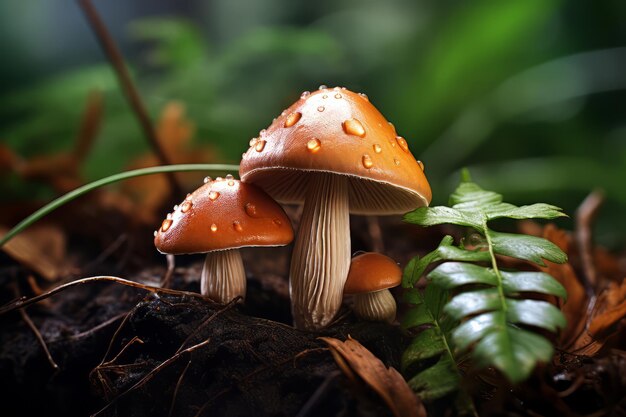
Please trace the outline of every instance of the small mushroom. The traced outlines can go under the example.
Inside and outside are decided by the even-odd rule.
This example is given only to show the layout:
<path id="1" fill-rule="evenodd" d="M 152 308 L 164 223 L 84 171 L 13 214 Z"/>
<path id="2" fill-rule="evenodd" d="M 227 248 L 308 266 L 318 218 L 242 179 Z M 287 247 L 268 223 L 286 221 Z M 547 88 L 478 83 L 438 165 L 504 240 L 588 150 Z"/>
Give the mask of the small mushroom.
<path id="1" fill-rule="evenodd" d="M 274 200 L 258 187 L 239 181 L 228 175 L 225 179 L 219 178 L 213 181 L 207 178 L 206 183 L 191 194 L 168 215 L 155 235 L 154 242 L 157 249 L 162 253 L 173 254 L 207 253 L 201 276 L 201 293 L 217 302 L 226 303 L 239 296 L 245 298 L 246 281 L 244 268 L 239 248 L 262 246 L 283 246 L 293 241 L 293 230 L 289 219 L 281 207 Z"/>
<path id="2" fill-rule="evenodd" d="M 399 285 L 402 277 L 402 271 L 393 259 L 381 254 L 369 252 L 356 256 L 352 260 L 344 291 L 346 295 L 354 294 L 354 311 L 357 316 L 363 319 L 373 321 L 385 321 L 391 323 L 395 320 L 396 312 L 396 303 L 389 289 Z"/>
<path id="3" fill-rule="evenodd" d="M 305 94 L 254 139 L 250 143 L 250 149 L 244 154 L 240 167 L 241 180 L 257 184 L 280 203 L 303 203 L 303 212 L 295 241 L 290 270 L 290 285 L 294 320 L 297 327 L 315 330 L 326 326 L 332 322 L 342 302 L 343 290 L 350 264 L 351 244 L 350 237 L 349 214 L 381 215 L 400 214 L 428 204 L 431 198 L 431 190 L 423 171 L 423 167 L 410 152 L 407 142 L 370 102 L 366 96 L 338 87 L 331 89 L 323 86 L 316 92 Z"/>

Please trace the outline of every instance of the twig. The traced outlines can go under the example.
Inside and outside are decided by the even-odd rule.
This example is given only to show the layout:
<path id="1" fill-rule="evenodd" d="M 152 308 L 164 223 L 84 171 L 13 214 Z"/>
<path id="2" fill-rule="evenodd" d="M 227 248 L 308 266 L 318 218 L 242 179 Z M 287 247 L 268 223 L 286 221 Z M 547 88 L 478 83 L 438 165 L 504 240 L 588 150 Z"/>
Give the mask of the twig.
<path id="1" fill-rule="evenodd" d="M 171 417 L 173 412 L 174 407 L 179 389 L 182 384 L 182 381 L 188 369 L 191 364 L 192 360 L 190 359 L 179 377 L 176 385 L 174 391 L 168 415 L 168 417 Z"/>
<path id="2" fill-rule="evenodd" d="M 0 315 L 19 309 L 27 307 L 51 296 L 68 288 L 88 283 L 106 281 L 114 282 L 136 288 L 139 288 L 150 292 L 193 297 L 202 299 L 206 301 L 210 301 L 208 298 L 198 293 L 192 292 L 169 289 L 146 285 L 136 282 L 113 276 L 96 276 L 81 279 L 65 284 L 59 286 L 40 295 L 31 298 L 21 297 L 14 301 L 7 304 L 0 308 Z"/>
<path id="3" fill-rule="evenodd" d="M 59 371 L 59 367 L 52 357 L 52 356 L 43 337 L 38 329 L 32 320 L 25 311 L 21 308 L 20 313 L 21 317 L 31 330 L 36 338 L 38 342 L 41 346 L 45 354 L 47 359 L 51 366 L 55 371 Z M 20 293 L 17 284 L 13 283 L 13 289 L 16 296 L 20 298 Z"/>
<path id="4" fill-rule="evenodd" d="M 130 392 L 143 385 L 151 379 L 162 369 L 177 360 L 181 356 L 186 353 L 190 353 L 210 343 L 210 338 L 201 342 L 175 354 L 160 364 L 151 371 L 145 376 L 133 385 L 128 389 L 116 397 L 104 407 L 96 413 L 91 416 L 94 417 L 102 413 L 109 408 L 114 404 L 121 398 L 126 395 Z"/>
<path id="5" fill-rule="evenodd" d="M 297 417 L 305 417 L 311 414 L 314 407 L 321 399 L 323 395 L 329 387 L 331 382 L 341 374 L 341 371 L 335 370 L 326 376 L 326 377 L 320 385 L 311 396 L 300 410 L 296 416 Z"/>
<path id="6" fill-rule="evenodd" d="M 590 297 L 594 296 L 597 283 L 597 275 L 593 260 L 592 224 L 597 216 L 598 212 L 604 201 L 604 193 L 598 190 L 595 190 L 587 196 L 576 211 L 576 231 L 575 235 L 585 273 L 585 280 L 584 284 L 587 292 Z"/>
<path id="7" fill-rule="evenodd" d="M 58 338 L 51 341 L 51 342 L 55 342 L 66 339 L 69 340 L 76 340 L 85 337 L 89 336 L 99 330 L 108 326 L 126 315 L 128 313 L 121 313 L 116 315 L 101 323 L 83 332 L 78 333 L 67 337 L 68 338 Z"/>
<path id="8" fill-rule="evenodd" d="M 164 165 L 169 165 L 170 161 L 161 147 L 156 132 L 143 103 L 125 65 L 120 51 L 94 6 L 92 5 L 91 0 L 77 0 L 97 37 L 100 44 L 114 69 L 123 92 L 135 114 L 143 131 L 145 136 L 161 164 Z M 173 193 L 179 196 L 182 195 L 181 189 L 173 173 L 168 173 L 167 178 Z"/>

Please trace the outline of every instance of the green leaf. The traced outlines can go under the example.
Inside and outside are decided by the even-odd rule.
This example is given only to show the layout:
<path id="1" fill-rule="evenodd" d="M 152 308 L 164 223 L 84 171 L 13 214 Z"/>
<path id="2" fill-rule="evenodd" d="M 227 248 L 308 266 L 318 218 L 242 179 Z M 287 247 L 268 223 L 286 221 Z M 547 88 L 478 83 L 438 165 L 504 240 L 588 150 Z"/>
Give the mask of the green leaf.
<path id="1" fill-rule="evenodd" d="M 409 213 L 404 216 L 404 221 L 422 226 L 430 226 L 448 223 L 477 228 L 480 228 L 482 224 L 482 217 L 475 212 L 467 211 L 462 211 L 447 207 L 441 206 L 436 206 L 434 207 L 421 207 Z"/>
<path id="2" fill-rule="evenodd" d="M 495 232 L 490 230 L 488 231 L 492 243 L 494 252 L 497 254 L 509 256 L 519 259 L 530 261 L 541 266 L 545 266 L 544 259 L 555 263 L 563 263 L 567 262 L 567 255 L 557 246 L 553 243 L 545 239 L 533 236 L 521 235 Z"/>
<path id="3" fill-rule="evenodd" d="M 543 337 L 522 329 L 516 328 L 508 325 L 498 331 L 488 331 L 486 335 L 479 340 L 474 349 L 474 358 L 479 366 L 486 366 L 493 365 L 503 373 L 512 383 L 518 383 L 526 379 L 534 368 L 537 362 L 547 362 L 552 358 L 553 348 L 549 341 Z"/>
<path id="4" fill-rule="evenodd" d="M 511 272 L 501 271 L 503 288 L 507 295 L 514 295 L 521 292 L 532 292 L 556 296 L 561 298 L 566 301 L 567 297 L 566 289 L 556 280 L 548 274 L 543 272 Z"/>
<path id="5" fill-rule="evenodd" d="M 476 284 L 497 285 L 497 277 L 491 269 L 469 263 L 455 262 L 447 262 L 440 265 L 428 274 L 428 278 L 436 284 L 444 288 L 449 289 L 468 284 Z"/>
<path id="6" fill-rule="evenodd" d="M 420 372 L 408 380 L 408 384 L 419 396 L 423 401 L 428 402 L 442 397 L 454 392 L 458 389 L 460 382 L 460 377 L 458 370 L 454 361 L 450 355 L 442 355 L 436 364 Z"/>
<path id="7" fill-rule="evenodd" d="M 447 235 L 441 242 L 438 248 L 421 258 L 413 258 L 407 265 L 403 274 L 403 281 L 402 285 L 406 288 L 414 286 L 422 275 L 428 266 L 432 263 L 444 260 L 463 261 L 486 262 L 490 260 L 490 256 L 488 252 L 479 250 L 475 251 L 470 251 L 462 249 L 453 245 L 453 238 Z"/>
<path id="8" fill-rule="evenodd" d="M 507 320 L 511 323 L 517 323 L 539 327 L 554 332 L 565 327 L 566 323 L 565 317 L 561 311 L 553 305 L 545 301 L 529 300 L 515 300 L 511 299 L 506 301 L 507 309 Z"/>
<path id="9" fill-rule="evenodd" d="M 482 312 L 495 310 L 502 307 L 502 302 L 497 289 L 493 288 L 483 290 L 473 291 L 462 293 L 456 296 L 445 306 L 444 311 L 453 317 L 458 320 L 464 317 Z"/>
<path id="10" fill-rule="evenodd" d="M 435 250 L 408 265 L 403 285 L 413 286 L 432 262 L 445 261 L 433 269 L 427 276 L 430 282 L 426 289 L 437 288 L 458 293 L 444 306 L 442 317 L 450 317 L 451 339 L 459 352 L 470 351 L 475 366 L 492 366 L 498 369 L 512 382 L 520 382 L 529 376 L 537 362 L 548 361 L 553 351 L 550 342 L 542 336 L 519 326 L 528 326 L 554 332 L 565 327 L 566 321 L 561 311 L 549 302 L 530 298 L 532 294 L 552 295 L 565 299 L 567 295 L 564 287 L 549 275 L 543 272 L 501 271 L 496 254 L 524 260 L 543 266 L 545 260 L 558 263 L 567 262 L 567 256 L 558 246 L 542 238 L 494 231 L 488 228 L 488 221 L 499 218 L 523 219 L 534 218 L 556 218 L 564 215 L 559 207 L 541 203 L 519 207 L 502 201 L 501 194 L 484 190 L 468 180 L 470 175 L 464 175 L 465 181 L 461 183 L 450 197 L 451 207 L 424 207 L 406 215 L 404 220 L 424 226 L 447 223 L 473 228 L 482 238 L 478 250 L 469 250 L 462 246 L 455 246 L 452 237 L 446 236 Z M 406 357 L 417 362 L 440 352 L 441 346 L 433 342 L 439 335 L 434 327 L 421 334 L 410 347 Z M 429 316 L 424 305 L 416 305 L 415 310 L 406 314 L 413 326 L 428 325 Z M 418 378 L 414 385 L 418 389 L 425 382 Z M 490 262 L 489 268 L 474 262 Z"/>
<path id="11" fill-rule="evenodd" d="M 552 205 L 541 203 L 518 207 L 508 203 L 500 203 L 487 208 L 485 211 L 487 220 L 506 217 L 506 218 L 517 219 L 528 219 L 535 218 L 552 219 L 560 217 L 567 217 L 560 208 Z"/>
<path id="12" fill-rule="evenodd" d="M 446 345 L 443 339 L 443 335 L 438 327 L 430 327 L 420 332 L 412 341 L 403 355 L 402 360 L 403 363 L 411 363 L 428 359 L 441 354 L 446 350 Z"/>

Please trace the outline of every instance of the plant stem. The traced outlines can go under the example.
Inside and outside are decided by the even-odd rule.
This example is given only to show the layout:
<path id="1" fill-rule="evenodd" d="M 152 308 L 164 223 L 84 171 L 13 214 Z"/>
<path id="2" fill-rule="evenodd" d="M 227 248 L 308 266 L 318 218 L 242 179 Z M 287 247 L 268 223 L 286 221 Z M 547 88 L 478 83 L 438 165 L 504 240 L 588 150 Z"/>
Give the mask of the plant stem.
<path id="1" fill-rule="evenodd" d="M 158 166 L 133 170 L 113 175 L 84 185 L 54 200 L 38 210 L 19 223 L 0 239 L 0 248 L 16 235 L 37 221 L 51 212 L 80 196 L 90 191 L 105 185 L 134 177 L 147 175 L 185 171 L 238 171 L 238 165 L 222 164 L 179 164 L 181 165 Z"/>

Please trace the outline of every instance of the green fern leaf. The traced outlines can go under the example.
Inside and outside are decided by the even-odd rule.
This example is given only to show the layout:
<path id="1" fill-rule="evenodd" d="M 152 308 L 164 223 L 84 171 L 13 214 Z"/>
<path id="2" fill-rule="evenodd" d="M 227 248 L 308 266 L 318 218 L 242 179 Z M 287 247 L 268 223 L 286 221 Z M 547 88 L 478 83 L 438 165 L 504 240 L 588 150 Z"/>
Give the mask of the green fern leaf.
<path id="1" fill-rule="evenodd" d="M 423 207 L 405 215 L 405 221 L 423 226 L 447 223 L 472 228 L 480 241 L 475 250 L 468 250 L 463 245 L 455 246 L 452 237 L 446 236 L 435 250 L 421 258 L 412 260 L 405 271 L 403 282 L 404 287 L 413 287 L 430 265 L 443 261 L 428 274 L 429 284 L 426 291 L 435 286 L 455 294 L 445 305 L 437 317 L 447 317 L 454 325 L 448 338 L 434 327 L 419 333 L 406 352 L 406 360 L 410 363 L 418 363 L 427 357 L 445 352 L 438 340 L 444 338 L 447 347 L 454 346 L 455 351 L 450 351 L 450 359 L 463 352 L 470 351 L 474 364 L 479 367 L 489 366 L 497 368 L 514 384 L 527 378 L 538 362 L 545 362 L 551 359 L 553 351 L 552 344 L 542 335 L 534 332 L 536 328 L 555 333 L 566 325 L 564 315 L 552 304 L 529 294 L 539 294 L 567 298 L 565 288 L 545 272 L 502 271 L 496 255 L 504 255 L 544 266 L 546 261 L 562 263 L 567 261 L 567 256 L 556 245 L 542 238 L 494 231 L 487 226 L 489 221 L 500 218 L 522 219 L 537 218 L 552 219 L 565 216 L 558 207 L 542 203 L 518 207 L 504 202 L 500 194 L 484 190 L 468 180 L 460 184 L 450 197 L 451 207 Z M 422 372 L 416 375 L 412 386 L 416 389 L 423 386 Z M 428 317 L 423 316 L 421 322 L 410 310 L 407 317 L 413 317 L 415 323 L 428 324 Z M 483 266 L 486 261 L 490 267 Z"/>

